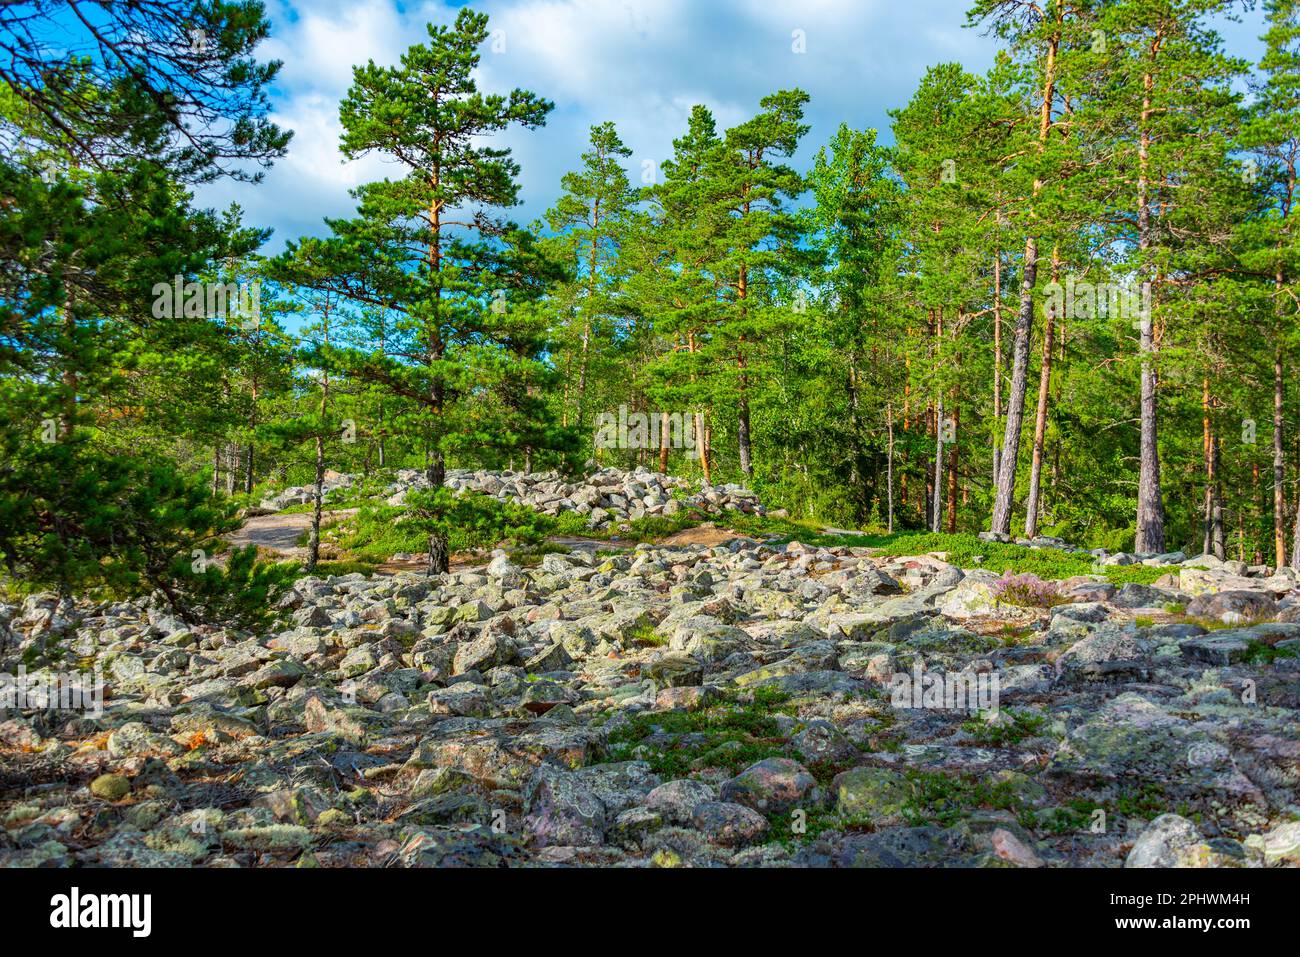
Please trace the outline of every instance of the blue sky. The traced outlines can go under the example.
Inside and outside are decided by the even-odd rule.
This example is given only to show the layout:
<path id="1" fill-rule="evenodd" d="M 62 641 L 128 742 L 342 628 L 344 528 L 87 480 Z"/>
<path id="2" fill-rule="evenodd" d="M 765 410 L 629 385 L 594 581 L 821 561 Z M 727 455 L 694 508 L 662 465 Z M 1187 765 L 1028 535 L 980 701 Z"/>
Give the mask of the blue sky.
<path id="1" fill-rule="evenodd" d="M 520 85 L 550 99 L 557 105 L 544 130 L 503 134 L 522 166 L 522 205 L 510 215 L 528 224 L 554 202 L 562 174 L 575 166 L 592 124 L 612 119 L 634 154 L 629 166 L 637 179 L 644 161 L 666 159 L 694 103 L 707 104 L 723 129 L 753 114 L 763 94 L 797 85 L 810 93 L 809 132 L 795 163 L 802 169 L 840 123 L 888 130 L 887 110 L 904 105 L 929 65 L 954 60 L 976 73 L 991 64 L 995 44 L 976 30 L 963 28 L 965 0 L 482 0 L 472 6 L 489 14 L 503 50 L 485 49 L 479 79 L 481 89 L 501 92 Z M 274 120 L 296 132 L 288 153 L 257 187 L 224 182 L 203 188 L 198 202 L 219 208 L 238 200 L 249 223 L 276 229 L 267 251 L 276 252 L 287 238 L 324 233 L 323 218 L 351 213 L 350 187 L 398 172 L 375 156 L 345 164 L 338 151 L 338 103 L 349 86 L 353 64 L 393 64 L 407 47 L 426 38 L 425 23 L 451 23 L 460 4 L 387 0 L 266 0 L 273 31 L 261 55 L 285 61 L 274 92 Z M 1258 60 L 1262 15 L 1256 11 L 1221 27 L 1229 53 Z M 806 53 L 794 53 L 795 31 L 802 31 Z"/>

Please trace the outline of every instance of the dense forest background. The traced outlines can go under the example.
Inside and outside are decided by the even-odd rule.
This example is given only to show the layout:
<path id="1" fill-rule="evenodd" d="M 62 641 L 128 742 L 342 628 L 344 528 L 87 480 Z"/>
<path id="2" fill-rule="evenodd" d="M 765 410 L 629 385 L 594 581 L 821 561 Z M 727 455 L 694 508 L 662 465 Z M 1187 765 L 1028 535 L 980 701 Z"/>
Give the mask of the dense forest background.
<path id="1" fill-rule="evenodd" d="M 240 212 L 197 209 L 194 188 L 222 177 L 254 178 L 293 145 L 268 118 L 267 94 L 280 65 L 257 58 L 270 26 L 256 1 L 6 3 L 0 12 L 0 556 L 12 580 L 67 588 L 158 589 L 189 610 L 221 608 L 231 590 L 256 596 L 272 573 L 244 553 L 215 570 L 206 561 L 264 488 L 321 482 L 325 473 L 419 468 L 437 489 L 449 467 L 581 471 L 591 462 L 746 484 L 798 516 L 841 527 L 1058 536 L 1078 544 L 1153 553 L 1179 548 L 1280 565 L 1300 558 L 1300 394 L 1295 381 L 1300 252 L 1293 216 L 1300 142 L 1300 1 L 1264 1 L 1265 57 L 1256 64 L 1229 57 L 1209 24 L 1246 4 L 1224 0 L 977 0 L 967 21 L 999 38 L 1000 55 L 985 75 L 938 63 L 892 115 L 892 141 L 843 125 L 828 143 L 808 143 L 804 91 L 776 89 L 730 129 L 696 105 L 665 163 L 635 166 L 613 123 L 597 124 L 541 222 L 514 223 L 520 168 L 492 134 L 543 126 L 554 106 L 540 90 L 479 90 L 474 71 L 492 34 L 486 17 L 465 9 L 392 65 L 359 65 L 340 108 L 343 157 L 384 156 L 392 175 L 355 189 L 355 212 L 264 256 L 269 232 Z M 464 519 L 449 495 L 434 493 L 414 504 L 428 522 L 432 568 L 446 569 L 447 523 Z"/>

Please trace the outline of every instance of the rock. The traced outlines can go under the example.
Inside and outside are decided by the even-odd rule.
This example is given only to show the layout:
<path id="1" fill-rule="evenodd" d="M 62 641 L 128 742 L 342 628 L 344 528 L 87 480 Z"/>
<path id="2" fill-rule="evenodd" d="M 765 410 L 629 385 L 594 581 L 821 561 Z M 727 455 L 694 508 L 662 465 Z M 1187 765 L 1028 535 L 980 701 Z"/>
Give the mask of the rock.
<path id="1" fill-rule="evenodd" d="M 269 825 L 234 829 L 221 832 L 221 841 L 225 845 L 237 848 L 271 852 L 287 852 L 300 851 L 310 846 L 313 842 L 311 831 L 305 827 L 294 825 Z"/>
<path id="2" fill-rule="evenodd" d="M 1130 680 L 1143 678 L 1150 673 L 1149 657 L 1153 649 L 1153 642 L 1138 637 L 1133 631 L 1112 627 L 1105 627 L 1070 646 L 1057 660 L 1057 674 L 1062 677 L 1087 680 L 1100 680 L 1120 677 Z"/>
<path id="3" fill-rule="evenodd" d="M 551 681 L 538 681 L 527 684 L 520 705 L 526 710 L 535 714 L 544 714 L 550 711 L 558 705 L 575 703 L 576 699 L 574 695 L 563 686 Z"/>
<path id="4" fill-rule="evenodd" d="M 1186 639 L 1179 642 L 1179 647 L 1184 657 L 1190 660 L 1220 666 L 1226 666 L 1246 658 L 1251 649 L 1252 634 L 1245 631 L 1230 631 L 1213 633 Z"/>
<path id="5" fill-rule="evenodd" d="M 1000 859 L 1017 867 L 1032 868 L 1043 867 L 1044 863 L 1035 851 L 1009 830 L 998 828 L 991 833 L 991 844 L 995 855 Z"/>
<path id="6" fill-rule="evenodd" d="M 1017 607 L 998 600 L 995 584 L 999 577 L 989 572 L 973 571 L 968 573 L 956 587 L 943 596 L 936 606 L 939 612 L 947 618 L 962 621 L 985 618 L 995 618 L 1009 621 L 1033 619 L 1037 615 L 1033 609 Z"/>
<path id="7" fill-rule="evenodd" d="M 90 792 L 103 800 L 114 802 L 121 800 L 131 792 L 132 788 L 130 780 L 125 775 L 109 773 L 100 776 L 90 783 Z"/>
<path id="8" fill-rule="evenodd" d="M 907 781 L 901 773 L 885 768 L 859 767 L 835 776 L 831 786 L 836 802 L 836 810 L 846 821 L 876 824 L 897 822 L 910 793 Z"/>
<path id="9" fill-rule="evenodd" d="M 971 867 L 981 863 L 968 833 L 962 830 L 924 826 L 904 828 L 890 828 L 876 833 L 846 837 L 835 847 L 827 863 L 838 867 L 875 868 L 924 867 L 928 868 Z M 813 858 L 811 849 L 795 862 L 817 867 L 820 862 Z"/>
<path id="10" fill-rule="evenodd" d="M 1166 813 L 1153 820 L 1139 835 L 1125 861 L 1125 868 L 1164 868 L 1192 866 L 1196 848 L 1203 846 L 1202 836 L 1193 823 L 1177 814 Z"/>
<path id="11" fill-rule="evenodd" d="M 768 821 L 760 814 L 748 807 L 735 803 L 705 801 L 695 806 L 692 816 L 694 827 L 707 834 L 711 842 L 727 847 L 737 847 L 752 843 L 764 835 L 769 829 Z"/>
<path id="12" fill-rule="evenodd" d="M 1265 863 L 1269 865 L 1282 864 L 1300 864 L 1300 821 L 1290 821 L 1279 825 L 1265 834 L 1248 836 L 1245 841 L 1245 845 L 1262 853 Z"/>
<path id="13" fill-rule="evenodd" d="M 1150 586 L 1130 582 L 1122 585 L 1109 601 L 1116 606 L 1122 608 L 1161 608 L 1166 604 L 1176 599 L 1175 595 L 1167 591 Z"/>
<path id="14" fill-rule="evenodd" d="M 858 755 L 858 750 L 832 722 L 821 720 L 814 720 L 791 737 L 791 746 L 808 763 L 824 762 L 839 764 L 855 759 Z"/>
<path id="15" fill-rule="evenodd" d="M 489 689 L 481 685 L 470 682 L 462 682 L 443 689 L 437 689 L 428 693 L 427 702 L 431 713 L 449 715 L 486 717 L 492 714 L 492 701 Z"/>
<path id="16" fill-rule="evenodd" d="M 675 688 L 697 686 L 702 683 L 704 668 L 700 661 L 686 652 L 668 652 L 651 661 L 646 670 L 647 677 L 668 688 Z"/>
<path id="17" fill-rule="evenodd" d="M 255 690 L 262 690 L 273 687 L 292 687 L 308 674 L 307 669 L 297 662 L 290 659 L 282 659 L 265 664 L 244 682 Z"/>
<path id="18" fill-rule="evenodd" d="M 372 670 L 377 666 L 378 662 L 373 650 L 369 645 L 360 645 L 347 653 L 339 664 L 339 671 L 344 678 L 358 677 Z"/>
<path id="19" fill-rule="evenodd" d="M 540 846 L 552 846 L 597 845 L 602 843 L 607 822 L 605 806 L 592 790 L 573 774 L 555 770 L 542 766 L 529 786 L 527 800 L 528 813 L 525 819 L 525 827 L 532 840 Z"/>
<path id="20" fill-rule="evenodd" d="M 1120 866 L 1129 858 L 1191 866 L 1283 866 L 1297 862 L 1294 787 L 1300 683 L 1300 594 L 1292 571 L 1146 555 L 1095 556 L 1106 563 L 1155 565 L 1169 572 L 1145 592 L 1080 575 L 1055 586 L 1065 604 L 1027 610 L 991 602 L 993 575 L 976 567 L 968 575 L 936 554 L 888 557 L 841 545 L 775 545 L 713 531 L 714 544 L 575 545 L 524 569 L 504 554 L 441 577 L 414 573 L 302 577 L 275 605 L 288 616 L 252 633 L 213 623 L 183 623 L 148 600 L 62 600 L 46 595 L 0 604 L 0 651 L 12 669 L 100 668 L 108 684 L 102 712 L 13 707 L 0 712 L 0 746 L 15 787 L 0 796 L 0 858 L 7 864 L 55 866 Z M 607 529 L 639 514 L 761 507 L 744 489 L 719 485 L 699 493 L 677 478 L 605 469 L 573 482 L 555 474 L 448 471 L 448 487 L 529 503 L 547 513 L 607 511 Z M 897 674 L 998 679 L 997 711 L 892 706 L 891 682 Z M 1206 814 L 1204 836 L 1174 825 L 1144 833 L 1143 813 L 1185 806 Z M 1169 601 L 1218 620 L 1240 614 L 1246 619 L 1220 631 L 1161 614 Z M 1116 823 L 1104 834 L 1080 834 L 1073 807 L 1103 807 Z M 422 486 L 423 473 L 399 469 L 386 495 Z M 1078 554 L 1067 544 L 1040 536 L 1025 546 Z"/>
<path id="21" fill-rule="evenodd" d="M 472 671 L 507 663 L 514 655 L 514 645 L 507 636 L 491 632 L 485 632 L 474 640 L 458 647 L 453 662 L 453 673 L 457 675 Z"/>
<path id="22" fill-rule="evenodd" d="M 1271 595 L 1260 591 L 1227 590 L 1200 595 L 1187 605 L 1187 615 L 1216 619 L 1228 624 L 1238 624 L 1249 621 L 1275 617 L 1278 611 L 1277 603 Z"/>
<path id="23" fill-rule="evenodd" d="M 691 779 L 682 779 L 665 783 L 652 790 L 647 796 L 644 805 L 646 809 L 656 812 L 668 820 L 679 822 L 688 822 L 692 820 L 696 807 L 703 803 L 716 801 L 717 795 L 715 789 L 703 782 Z"/>
<path id="24" fill-rule="evenodd" d="M 788 811 L 806 799 L 817 783 L 803 766 L 793 760 L 782 758 L 769 758 L 751 766 L 723 784 L 719 792 L 723 801 L 739 803 L 764 813 L 778 813 Z"/>

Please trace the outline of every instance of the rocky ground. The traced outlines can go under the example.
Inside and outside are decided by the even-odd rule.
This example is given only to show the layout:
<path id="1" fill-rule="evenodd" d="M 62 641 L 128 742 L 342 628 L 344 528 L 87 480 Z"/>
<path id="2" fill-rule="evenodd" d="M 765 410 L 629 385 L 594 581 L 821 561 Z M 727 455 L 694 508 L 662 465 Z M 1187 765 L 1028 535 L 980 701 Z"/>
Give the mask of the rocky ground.
<path id="1" fill-rule="evenodd" d="M 262 635 L 188 626 L 143 604 L 76 605 L 40 595 L 0 610 L 0 670 L 28 676 L 100 668 L 108 689 L 103 714 L 11 707 L 0 710 L 0 857 L 8 865 L 295 866 L 580 865 L 629 866 L 1296 866 L 1300 861 L 1300 593 L 1292 576 L 1200 558 L 1173 565 L 1157 586 L 1113 586 L 1098 576 L 1059 582 L 1038 608 L 1002 603 L 993 574 L 950 566 L 939 555 L 878 559 L 864 549 L 771 546 L 739 537 L 719 544 L 649 544 L 610 558 L 582 548 L 523 570 L 500 553 L 487 568 L 429 580 L 420 576 L 303 578 L 284 602 L 284 626 Z M 997 679 L 997 709 L 980 713 L 898 693 L 900 677 Z"/>

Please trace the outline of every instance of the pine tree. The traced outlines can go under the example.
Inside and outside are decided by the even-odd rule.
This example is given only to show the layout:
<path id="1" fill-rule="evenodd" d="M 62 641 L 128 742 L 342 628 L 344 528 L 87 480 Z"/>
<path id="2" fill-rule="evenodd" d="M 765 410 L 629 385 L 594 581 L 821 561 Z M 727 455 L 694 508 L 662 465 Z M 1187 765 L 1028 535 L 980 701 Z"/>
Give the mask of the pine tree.
<path id="1" fill-rule="evenodd" d="M 720 206 L 715 215 L 725 225 L 717 259 L 710 267 L 724 289 L 724 308 L 718 330 L 719 346 L 734 355 L 735 377 L 736 439 L 740 470 L 746 476 L 754 475 L 751 400 L 753 354 L 784 316 L 771 308 L 773 286 L 799 271 L 796 220 L 786 209 L 805 189 L 798 172 L 781 161 L 792 157 L 808 127 L 802 120 L 808 95 L 798 89 L 774 93 L 760 101 L 761 113 L 726 132 L 722 143 L 705 172 L 712 197 Z"/>
<path id="2" fill-rule="evenodd" d="M 572 313 L 574 332 L 564 336 L 566 371 L 574 393 L 572 419 L 580 428 L 588 426 L 589 392 L 594 371 L 599 376 L 607 359 L 605 355 L 617 338 L 627 334 L 626 324 L 622 322 L 620 249 L 637 196 L 621 163 L 632 154 L 620 139 L 612 122 L 591 126 L 590 149 L 581 155 L 582 168 L 563 177 L 560 185 L 565 192 L 545 216 L 546 224 L 556 233 L 573 278 L 548 294 Z M 577 352 L 576 360 L 570 361 L 570 352 Z"/>
<path id="3" fill-rule="evenodd" d="M 1262 80 L 1253 86 L 1253 99 L 1238 139 L 1238 146 L 1249 153 L 1241 174 L 1256 189 L 1258 213 L 1241 230 L 1247 249 L 1242 262 L 1248 270 L 1267 276 L 1272 300 L 1269 336 L 1273 341 L 1273 414 L 1274 560 L 1278 567 L 1286 563 L 1283 496 L 1285 469 L 1283 434 L 1285 372 L 1295 343 L 1296 288 L 1300 278 L 1300 236 L 1294 221 L 1297 167 L 1300 162 L 1300 4 L 1293 0 L 1270 0 L 1266 6 L 1266 50 L 1260 65 Z M 1291 566 L 1300 570 L 1300 510 L 1298 506 L 1291 553 Z"/>
<path id="4" fill-rule="evenodd" d="M 991 529 L 996 536 L 1009 536 L 1027 388 L 1041 238 L 1046 223 L 1037 208 L 1041 192 L 1061 173 L 1052 136 L 1059 112 L 1060 56 L 1063 43 L 1078 29 L 1078 8 L 1055 2 L 1044 9 L 1010 0 L 980 0 L 967 16 L 970 23 L 985 23 L 1010 44 L 1011 52 L 1026 66 L 1027 98 L 1034 108 L 1030 146 L 1020 158 L 1014 187 L 1015 200 L 1007 205 L 1015 211 L 1017 229 L 1025 236 L 1024 251 L 1020 264 L 1021 288 L 1012 354 L 1012 376 L 1007 400 L 1003 447 L 999 455 L 1000 471 L 995 492 Z"/>
<path id="5" fill-rule="evenodd" d="M 1110 220 L 1110 237 L 1124 247 L 1135 284 L 1152 290 L 1153 313 L 1135 322 L 1141 368 L 1139 468 L 1135 549 L 1140 553 L 1164 552 L 1166 517 L 1162 492 L 1158 424 L 1160 317 L 1175 313 L 1166 288 L 1184 266 L 1177 254 L 1187 241 L 1173 225 L 1191 226 L 1215 179 L 1222 173 L 1237 109 L 1231 86 L 1241 66 L 1223 55 L 1217 38 L 1204 24 L 1227 6 L 1222 0 L 1128 0 L 1102 6 L 1096 24 L 1108 47 L 1096 75 L 1100 90 L 1079 109 L 1078 124 L 1097 155 L 1106 194 L 1134 196 L 1129 215 Z"/>
<path id="6" fill-rule="evenodd" d="M 828 145 L 817 152 L 808 180 L 814 202 L 804 215 L 804 230 L 822 255 L 821 272 L 813 281 L 819 302 L 803 304 L 797 315 L 806 324 L 820 318 L 823 324 L 812 331 L 828 345 L 817 364 L 823 371 L 821 394 L 842 398 L 817 425 L 829 438 L 827 448 L 844 450 L 844 460 L 831 463 L 832 480 L 846 485 L 854 522 L 868 522 L 878 510 L 887 525 L 892 525 L 893 459 L 889 438 L 892 428 L 892 399 L 902 376 L 902 356 L 897 346 L 902 310 L 896 282 L 892 281 L 901 252 L 903 216 L 902 187 L 893 173 L 889 151 L 878 144 L 876 130 L 856 131 L 842 124 Z M 886 488 L 878 489 L 882 471 Z"/>
<path id="7" fill-rule="evenodd" d="M 457 418 L 462 432 L 473 428 L 456 404 L 472 397 L 476 387 L 470 361 L 495 348 L 498 358 L 510 354 L 501 340 L 510 333 L 504 321 L 511 292 L 524 292 L 533 280 L 518 267 L 530 261 L 515 227 L 490 213 L 517 204 L 519 167 L 507 149 L 482 144 L 483 137 L 516 125 L 529 130 L 543 125 L 553 105 L 530 92 L 517 89 L 505 95 L 480 93 L 473 75 L 488 33 L 487 16 L 462 8 L 452 27 L 428 25 L 429 43 L 411 47 L 393 68 L 369 64 L 355 68 L 353 84 L 340 107 L 342 153 L 350 159 L 378 152 L 406 169 L 405 177 L 366 184 L 354 191 L 359 204 L 356 218 L 330 222 L 334 234 L 322 253 L 329 264 L 315 286 L 333 289 L 358 304 L 401 312 L 403 341 L 387 356 L 336 353 L 341 372 L 363 381 L 382 384 L 397 395 L 419 403 L 427 482 L 436 489 L 444 484 L 448 449 L 459 442 Z M 446 572 L 449 560 L 446 537 L 436 533 L 430 537 L 429 571 Z"/>

